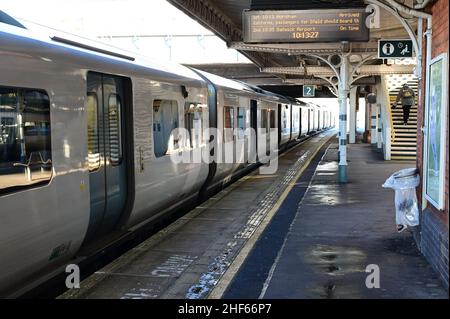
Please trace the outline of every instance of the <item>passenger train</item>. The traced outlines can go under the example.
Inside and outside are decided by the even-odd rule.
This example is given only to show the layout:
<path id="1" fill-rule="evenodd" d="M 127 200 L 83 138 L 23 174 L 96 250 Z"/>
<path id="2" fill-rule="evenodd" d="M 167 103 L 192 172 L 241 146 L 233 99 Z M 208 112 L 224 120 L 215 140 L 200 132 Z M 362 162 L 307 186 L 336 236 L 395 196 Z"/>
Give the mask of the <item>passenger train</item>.
<path id="1" fill-rule="evenodd" d="M 283 149 L 307 136 L 333 126 L 332 114 L 328 109 L 271 93 L 249 85 L 179 65 L 156 63 L 99 43 L 50 30 L 34 30 L 13 19 L 4 19 L 0 24 L 0 280 L 0 297 L 13 297 L 21 294 L 59 273 L 85 249 L 101 242 L 104 246 L 118 234 L 132 231 L 142 225 L 154 222 L 183 203 L 204 198 L 230 181 L 254 168 L 256 164 L 245 161 L 230 164 L 212 163 L 172 163 L 170 152 L 191 152 L 205 146 L 205 138 L 193 134 L 188 145 L 178 145 L 171 134 L 174 128 L 212 127 L 221 130 L 228 128 L 278 129 L 279 148 Z M 225 135 L 223 141 L 232 141 L 233 137 Z M 223 147 L 218 140 L 214 147 Z"/>

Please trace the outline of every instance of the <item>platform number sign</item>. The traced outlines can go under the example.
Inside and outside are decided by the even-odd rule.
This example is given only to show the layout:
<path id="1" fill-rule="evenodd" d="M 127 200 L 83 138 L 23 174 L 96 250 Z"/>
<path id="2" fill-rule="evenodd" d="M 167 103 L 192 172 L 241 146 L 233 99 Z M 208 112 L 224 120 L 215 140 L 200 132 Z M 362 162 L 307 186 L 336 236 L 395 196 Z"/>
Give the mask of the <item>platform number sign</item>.
<path id="1" fill-rule="evenodd" d="M 378 48 L 379 58 L 385 59 L 388 58 L 393 58 L 397 59 L 402 58 L 409 58 L 413 57 L 413 44 L 412 40 L 379 40 Z"/>
<path id="2" fill-rule="evenodd" d="M 315 86 L 313 85 L 304 85 L 303 88 L 303 97 L 315 97 Z"/>

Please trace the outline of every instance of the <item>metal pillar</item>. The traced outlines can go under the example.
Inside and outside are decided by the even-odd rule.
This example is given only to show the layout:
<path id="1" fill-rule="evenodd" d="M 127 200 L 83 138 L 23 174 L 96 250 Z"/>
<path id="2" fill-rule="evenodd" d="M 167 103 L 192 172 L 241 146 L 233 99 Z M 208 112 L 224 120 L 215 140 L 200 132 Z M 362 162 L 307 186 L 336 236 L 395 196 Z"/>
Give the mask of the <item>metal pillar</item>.
<path id="1" fill-rule="evenodd" d="M 378 151 L 382 149 L 382 130 L 381 111 L 381 105 L 379 102 L 377 105 L 377 144 Z"/>
<path id="2" fill-rule="evenodd" d="M 339 96 L 339 102 L 340 106 L 339 113 L 339 183 L 347 183 L 348 179 L 347 176 L 347 151 L 346 147 L 347 141 L 347 98 L 349 90 L 349 61 L 347 55 L 342 55 L 342 62 L 340 68 Z"/>
<path id="3" fill-rule="evenodd" d="M 358 97 L 357 96 L 357 87 L 353 87 L 350 91 L 350 119 L 349 138 L 349 143 L 352 144 L 356 143 L 356 120 L 357 116 L 356 107 Z"/>
<path id="4" fill-rule="evenodd" d="M 383 142 L 384 160 L 391 160 L 391 150 L 392 132 L 391 121 L 390 102 L 387 83 L 386 76 L 381 76 L 380 91 L 379 97 L 381 104 L 381 111 L 383 134 Z"/>
<path id="5" fill-rule="evenodd" d="M 371 145 L 375 148 L 377 144 L 377 138 L 378 140 L 377 133 L 377 104 L 371 104 Z"/>

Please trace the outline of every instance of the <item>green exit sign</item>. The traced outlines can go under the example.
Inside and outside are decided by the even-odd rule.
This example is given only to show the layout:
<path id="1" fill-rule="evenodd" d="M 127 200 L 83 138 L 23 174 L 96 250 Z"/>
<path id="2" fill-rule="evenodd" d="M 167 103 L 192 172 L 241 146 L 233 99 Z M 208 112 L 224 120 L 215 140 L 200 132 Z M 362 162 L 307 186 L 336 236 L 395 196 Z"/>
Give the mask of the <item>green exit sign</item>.
<path id="1" fill-rule="evenodd" d="M 303 88 L 303 97 L 315 97 L 315 86 L 313 85 L 304 85 Z"/>

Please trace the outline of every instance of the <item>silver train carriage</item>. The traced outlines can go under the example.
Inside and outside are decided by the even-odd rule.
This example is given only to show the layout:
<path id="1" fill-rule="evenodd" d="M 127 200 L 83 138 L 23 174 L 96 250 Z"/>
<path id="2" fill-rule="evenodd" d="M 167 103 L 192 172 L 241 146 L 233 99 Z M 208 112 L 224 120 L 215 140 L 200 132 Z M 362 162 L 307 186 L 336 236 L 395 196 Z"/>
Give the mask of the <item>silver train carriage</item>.
<path id="1" fill-rule="evenodd" d="M 198 132 L 200 128 L 212 127 L 222 131 L 234 128 L 277 129 L 280 149 L 316 131 L 330 126 L 331 117 L 319 124 L 316 106 L 290 99 L 238 82 L 170 63 L 156 63 L 89 40 L 63 35 L 53 30 L 42 33 L 32 32 L 14 20 L 4 21 L 0 25 L 0 122 L 0 297 L 15 297 L 62 271 L 67 263 L 76 262 L 82 251 L 102 238 L 114 238 L 157 219 L 181 203 L 204 196 L 256 165 L 245 158 L 228 164 L 199 162 L 189 163 L 174 163 L 170 157 L 174 152 L 191 155 L 197 150 L 207 147 L 207 138 Z M 178 139 L 171 131 L 185 127 L 191 134 L 185 139 Z M 225 147 L 220 138 L 215 145 L 215 150 Z M 234 137 L 225 132 L 223 141 L 232 141 Z"/>

